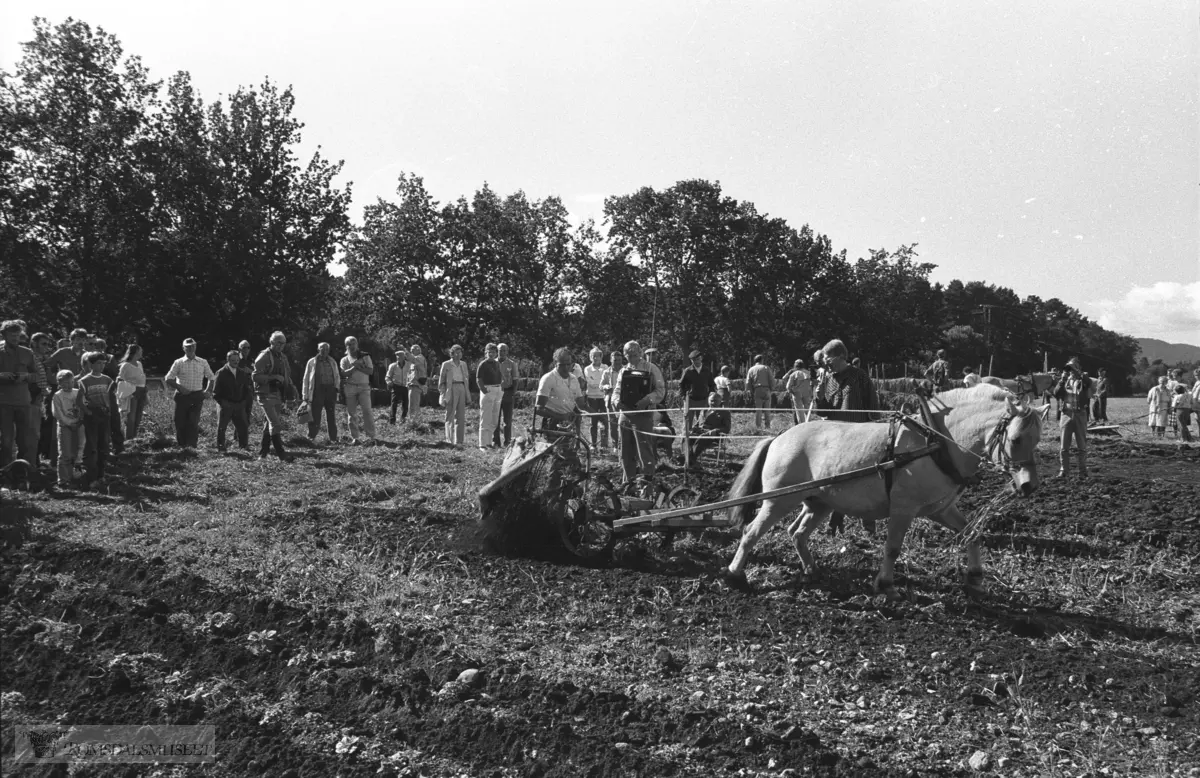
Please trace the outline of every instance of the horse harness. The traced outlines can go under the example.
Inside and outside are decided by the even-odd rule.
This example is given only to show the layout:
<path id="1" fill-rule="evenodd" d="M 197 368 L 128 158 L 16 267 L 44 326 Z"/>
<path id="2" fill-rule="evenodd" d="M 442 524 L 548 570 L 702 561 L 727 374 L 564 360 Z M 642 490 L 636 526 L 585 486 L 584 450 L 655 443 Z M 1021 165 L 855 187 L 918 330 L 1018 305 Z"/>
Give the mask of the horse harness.
<path id="1" fill-rule="evenodd" d="M 936 466 L 957 485 L 960 493 L 967 487 L 977 485 L 983 480 L 978 470 L 968 477 L 961 472 L 951 456 L 950 445 L 954 444 L 947 430 L 938 430 L 939 424 L 925 397 L 919 397 L 920 419 L 897 412 L 889 416 L 889 432 L 883 456 L 878 464 L 895 463 L 892 467 L 882 468 L 886 492 L 889 496 L 893 485 L 895 469 L 926 456 L 931 457 Z M 1016 416 L 1009 410 L 997 423 L 987 439 L 984 457 L 987 461 L 996 463 L 1008 469 L 1012 469 L 1013 463 L 1007 451 L 1008 426 Z M 926 445 L 912 451 L 896 453 L 895 448 L 898 440 L 901 427 L 907 427 L 922 436 Z"/>

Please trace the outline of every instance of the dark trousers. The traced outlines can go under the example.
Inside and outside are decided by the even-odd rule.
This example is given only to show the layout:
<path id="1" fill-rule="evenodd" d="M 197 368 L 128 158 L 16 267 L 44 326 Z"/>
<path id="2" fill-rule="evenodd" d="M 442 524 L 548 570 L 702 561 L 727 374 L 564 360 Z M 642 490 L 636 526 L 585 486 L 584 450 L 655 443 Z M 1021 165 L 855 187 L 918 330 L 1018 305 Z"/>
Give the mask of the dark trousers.
<path id="1" fill-rule="evenodd" d="M 222 402 L 220 408 L 217 435 L 217 446 L 220 450 L 226 447 L 226 431 L 228 426 L 232 421 L 235 431 L 236 439 L 238 446 L 244 449 L 248 449 L 249 424 L 244 403 Z"/>
<path id="2" fill-rule="evenodd" d="M 396 421 L 396 411 L 398 406 L 402 409 L 401 422 L 407 418 L 409 405 L 409 396 L 408 387 L 394 384 L 390 386 L 391 401 L 390 408 L 390 423 L 394 424 Z"/>
<path id="3" fill-rule="evenodd" d="M 85 481 L 89 482 L 98 478 L 103 477 L 106 460 L 109 454 L 110 445 L 111 425 L 110 418 L 115 412 L 106 417 L 86 416 L 83 425 L 85 432 L 84 462 L 85 470 Z"/>
<path id="4" fill-rule="evenodd" d="M 1101 396 L 1096 399 L 1098 406 L 1098 412 L 1095 417 L 1097 421 L 1108 421 L 1107 412 L 1107 396 Z"/>
<path id="5" fill-rule="evenodd" d="M 501 426 L 503 430 L 503 445 L 508 445 L 512 438 L 512 422 L 515 394 L 515 386 L 502 391 L 500 410 L 502 423 L 497 426 L 493 436 L 493 445 L 501 446 Z"/>
<path id="6" fill-rule="evenodd" d="M 199 391 L 194 391 L 187 394 L 176 393 L 174 400 L 175 404 L 174 420 L 177 444 L 181 447 L 198 447 L 199 427 L 205 395 Z"/>
<path id="7" fill-rule="evenodd" d="M 336 419 L 336 401 L 337 393 L 332 384 L 328 385 L 314 384 L 312 399 L 310 403 L 310 411 L 313 419 L 309 422 L 309 439 L 314 441 L 320 428 L 322 410 L 325 414 L 328 439 L 332 442 L 336 442 L 338 438 Z"/>
<path id="8" fill-rule="evenodd" d="M 50 393 L 44 405 L 39 442 L 39 454 L 54 467 L 57 463 L 58 455 L 58 448 L 56 439 L 57 423 L 53 415 L 51 403 L 49 399 L 53 395 Z"/>
<path id="9" fill-rule="evenodd" d="M 125 439 L 124 428 L 115 395 L 115 391 L 109 396 L 110 406 L 113 410 L 109 415 L 109 428 L 111 440 L 111 448 L 114 453 L 119 454 L 123 451 Z"/>

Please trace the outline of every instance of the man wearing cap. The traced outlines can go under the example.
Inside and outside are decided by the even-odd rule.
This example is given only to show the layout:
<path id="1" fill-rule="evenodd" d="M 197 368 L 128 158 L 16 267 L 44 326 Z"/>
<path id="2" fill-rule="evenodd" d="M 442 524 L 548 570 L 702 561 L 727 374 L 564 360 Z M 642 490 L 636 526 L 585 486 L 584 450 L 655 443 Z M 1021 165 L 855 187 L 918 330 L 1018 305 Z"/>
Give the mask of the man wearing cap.
<path id="1" fill-rule="evenodd" d="M 478 363 L 476 371 L 476 381 L 479 391 L 479 404 L 480 414 L 477 433 L 477 445 L 480 451 L 494 446 L 494 437 L 499 425 L 502 392 L 501 385 L 502 377 L 498 362 L 498 346 L 494 343 L 487 343 L 485 347 L 485 358 Z"/>
<path id="2" fill-rule="evenodd" d="M 390 393 L 390 413 L 389 424 L 396 425 L 396 412 L 398 405 L 401 409 L 401 422 L 405 421 L 408 415 L 409 403 L 407 382 L 408 378 L 408 354 L 406 350 L 400 349 L 395 352 L 395 360 L 388 368 L 385 381 Z"/>
<path id="3" fill-rule="evenodd" d="M 770 412 L 772 395 L 775 387 L 775 381 L 772 369 L 765 364 L 765 355 L 759 354 L 754 357 L 755 364 L 748 370 L 746 380 L 746 387 L 753 398 L 755 410 L 755 428 L 771 429 L 771 416 Z"/>
<path id="4" fill-rule="evenodd" d="M 1090 379 L 1083 371 L 1078 357 L 1073 357 L 1066 363 L 1062 374 L 1052 390 L 1052 395 L 1061 402 L 1060 431 L 1060 469 L 1057 478 L 1069 478 L 1070 464 L 1069 456 L 1073 438 L 1077 449 L 1077 460 L 1081 480 L 1087 479 L 1086 458 L 1086 433 L 1090 395 Z"/>
<path id="5" fill-rule="evenodd" d="M 409 417 L 416 421 L 422 404 L 428 376 L 427 363 L 426 359 L 423 355 L 421 345 L 413 344 L 409 350 L 409 372 L 408 376 L 409 398 Z"/>
<path id="6" fill-rule="evenodd" d="M 716 385 L 711 371 L 703 365 L 703 352 L 697 349 L 688 354 L 691 364 L 683 370 L 680 380 L 680 391 L 688 400 L 689 409 L 685 423 L 689 429 L 699 415 L 708 395 L 716 390 Z"/>
<path id="7" fill-rule="evenodd" d="M 807 411 L 811 404 L 813 395 L 811 378 L 801 358 L 794 361 L 793 369 L 785 377 L 783 381 L 785 390 L 789 393 L 793 408 L 795 425 L 801 423 L 806 417 Z"/>
<path id="8" fill-rule="evenodd" d="M 330 355 L 331 345 L 322 341 L 318 346 L 318 354 L 309 360 L 306 366 L 302 381 L 302 399 L 309 404 L 312 418 L 309 424 L 308 435 L 309 441 L 314 441 L 320 428 L 322 412 L 325 413 L 327 434 L 330 443 L 337 443 L 338 437 L 336 422 L 336 400 L 341 384 L 341 377 L 338 362 Z"/>
<path id="9" fill-rule="evenodd" d="M 619 431 L 622 472 L 626 483 L 633 481 L 640 474 L 650 481 L 655 475 L 656 456 L 653 436 L 646 434 L 652 432 L 656 415 L 655 408 L 664 399 L 666 387 L 660 369 L 644 357 L 638 341 L 628 341 L 623 349 L 626 362 L 614 380 L 613 403 L 619 410 Z"/>
<path id="10" fill-rule="evenodd" d="M 174 400 L 175 405 L 174 418 L 177 444 L 183 448 L 194 448 L 198 447 L 199 427 L 204 401 L 211 396 L 215 383 L 215 375 L 207 361 L 196 356 L 197 345 L 195 339 L 187 338 L 183 342 L 184 357 L 175 360 L 165 377 L 165 385 L 175 391 Z"/>
<path id="11" fill-rule="evenodd" d="M 503 427 L 503 445 L 507 446 L 511 442 L 512 434 L 512 419 L 514 407 L 516 386 L 515 382 L 518 376 L 517 365 L 509 356 L 509 348 L 507 344 L 501 342 L 498 346 L 498 364 L 501 374 L 501 387 L 502 393 L 500 410 L 502 421 L 502 425 L 498 425 L 493 437 L 493 445 L 501 447 L 501 426 Z"/>

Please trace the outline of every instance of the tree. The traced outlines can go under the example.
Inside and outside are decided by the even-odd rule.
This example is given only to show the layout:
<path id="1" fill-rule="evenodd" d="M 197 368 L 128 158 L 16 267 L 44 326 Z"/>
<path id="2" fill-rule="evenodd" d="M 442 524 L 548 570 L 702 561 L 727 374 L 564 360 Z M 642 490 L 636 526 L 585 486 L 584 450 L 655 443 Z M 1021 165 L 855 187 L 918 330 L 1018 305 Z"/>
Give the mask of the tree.
<path id="1" fill-rule="evenodd" d="M 148 256 L 154 230 L 154 179 L 144 164 L 150 152 L 148 112 L 155 107 L 158 84 L 151 82 L 138 57 L 125 58 L 116 37 L 71 18 L 52 28 L 45 19 L 34 19 L 35 39 L 22 45 L 24 52 L 14 74 L 0 73 L 0 143 L 6 151 L 0 180 L 0 263 L 13 283 L 0 285 L 0 306 L 19 311 L 43 327 L 65 329 L 84 321 L 104 333 L 123 333 L 155 317 L 166 305 L 140 285 L 156 278 Z"/>

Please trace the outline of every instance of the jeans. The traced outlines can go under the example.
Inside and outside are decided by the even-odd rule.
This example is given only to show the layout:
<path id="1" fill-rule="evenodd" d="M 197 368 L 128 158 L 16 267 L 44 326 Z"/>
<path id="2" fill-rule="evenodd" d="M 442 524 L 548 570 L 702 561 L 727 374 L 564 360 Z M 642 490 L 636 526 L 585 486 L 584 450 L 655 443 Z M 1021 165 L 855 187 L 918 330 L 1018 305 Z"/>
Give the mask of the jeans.
<path id="1" fill-rule="evenodd" d="M 590 438 L 593 449 L 597 450 L 597 431 L 599 428 L 599 444 L 606 450 L 609 446 L 609 421 L 607 415 L 595 415 L 590 417 Z M 588 411 L 592 413 L 601 414 L 606 414 L 605 399 L 602 397 L 598 398 L 588 397 L 586 400 Z"/>
<path id="2" fill-rule="evenodd" d="M 508 445 L 512 438 L 512 423 L 515 395 L 515 388 L 511 387 L 502 391 L 500 407 L 502 422 L 497 428 L 493 436 L 493 445 L 499 447 L 501 443 L 501 426 L 503 430 L 503 445 Z"/>
<path id="3" fill-rule="evenodd" d="M 17 458 L 30 461 L 30 453 L 28 449 L 29 437 L 28 431 L 29 425 L 29 404 L 21 405 L 0 405 L 0 467 L 7 465 L 13 458 L 14 443 L 17 451 Z"/>
<path id="4" fill-rule="evenodd" d="M 409 409 L 409 391 L 407 387 L 394 384 L 390 388 L 391 401 L 390 408 L 390 416 L 389 420 L 393 425 L 396 421 L 396 415 L 397 407 L 401 407 L 401 420 L 402 422 L 407 418 Z"/>
<path id="5" fill-rule="evenodd" d="M 86 440 L 84 450 L 85 482 L 90 482 L 103 476 L 106 462 L 110 447 L 111 424 L 110 420 L 112 413 L 107 417 L 85 416 L 83 426 L 86 432 Z"/>
<path id="6" fill-rule="evenodd" d="M 59 425 L 58 430 L 58 451 L 57 456 L 58 486 L 69 486 L 74 480 L 74 466 L 80 455 L 79 447 L 82 434 L 82 426 L 71 427 Z"/>
<path id="7" fill-rule="evenodd" d="M 760 428 L 771 429 L 771 394 L 770 390 L 760 387 L 756 387 L 753 394 L 753 398 L 755 410 L 755 426 Z"/>
<path id="8" fill-rule="evenodd" d="M 374 439 L 375 435 L 374 421 L 371 406 L 371 389 L 369 384 L 345 384 L 344 388 L 348 428 L 350 436 L 353 440 L 359 440 L 359 430 L 356 417 L 356 412 L 361 406 L 363 417 L 363 427 L 367 438 Z"/>
<path id="9" fill-rule="evenodd" d="M 220 450 L 226 447 L 226 431 L 228 426 L 231 421 L 235 429 L 236 441 L 242 449 L 248 448 L 248 420 L 245 413 L 245 407 L 243 403 L 221 402 L 220 407 L 217 435 L 217 446 Z"/>
<path id="10" fill-rule="evenodd" d="M 1065 474 L 1069 469 L 1069 456 L 1072 438 L 1074 439 L 1077 450 L 1077 456 L 1081 477 L 1086 477 L 1086 431 L 1088 419 L 1087 413 L 1081 410 L 1071 412 L 1064 412 L 1060 424 L 1060 465 Z"/>
<path id="11" fill-rule="evenodd" d="M 625 482 L 633 481 L 639 473 L 649 480 L 654 478 L 657 455 L 653 437 L 644 433 L 652 432 L 654 414 L 650 412 L 629 414 L 621 413 L 619 424 L 619 435 L 621 450 L 621 466 Z"/>
<path id="12" fill-rule="evenodd" d="M 137 437 L 141 421 L 147 402 L 147 388 L 143 386 L 136 388 L 133 395 L 129 399 L 129 408 L 126 419 L 125 430 L 125 437 L 127 441 Z"/>
<path id="13" fill-rule="evenodd" d="M 462 445 L 465 439 L 465 416 L 467 391 L 465 384 L 455 382 L 447 390 L 447 398 L 445 404 L 445 419 L 444 424 L 445 438 L 448 443 Z"/>
<path id="14" fill-rule="evenodd" d="M 328 439 L 332 442 L 336 442 L 338 438 L 336 422 L 336 390 L 332 384 L 325 385 L 315 384 L 310 402 L 310 410 L 313 418 L 309 423 L 309 439 L 314 441 L 320 428 L 322 411 L 325 415 Z"/>
<path id="15" fill-rule="evenodd" d="M 176 393 L 174 400 L 175 404 L 174 420 L 177 444 L 181 447 L 190 447 L 194 448 L 198 446 L 199 427 L 205 396 L 201 391 L 194 391 L 186 394 Z M 91 430 L 88 426 L 86 434 L 90 439 Z"/>
<path id="16" fill-rule="evenodd" d="M 498 385 L 485 386 L 486 392 L 481 390 L 479 398 L 480 415 L 478 433 L 478 446 L 487 447 L 493 444 L 493 439 L 499 428 L 500 414 L 503 393 Z"/>

